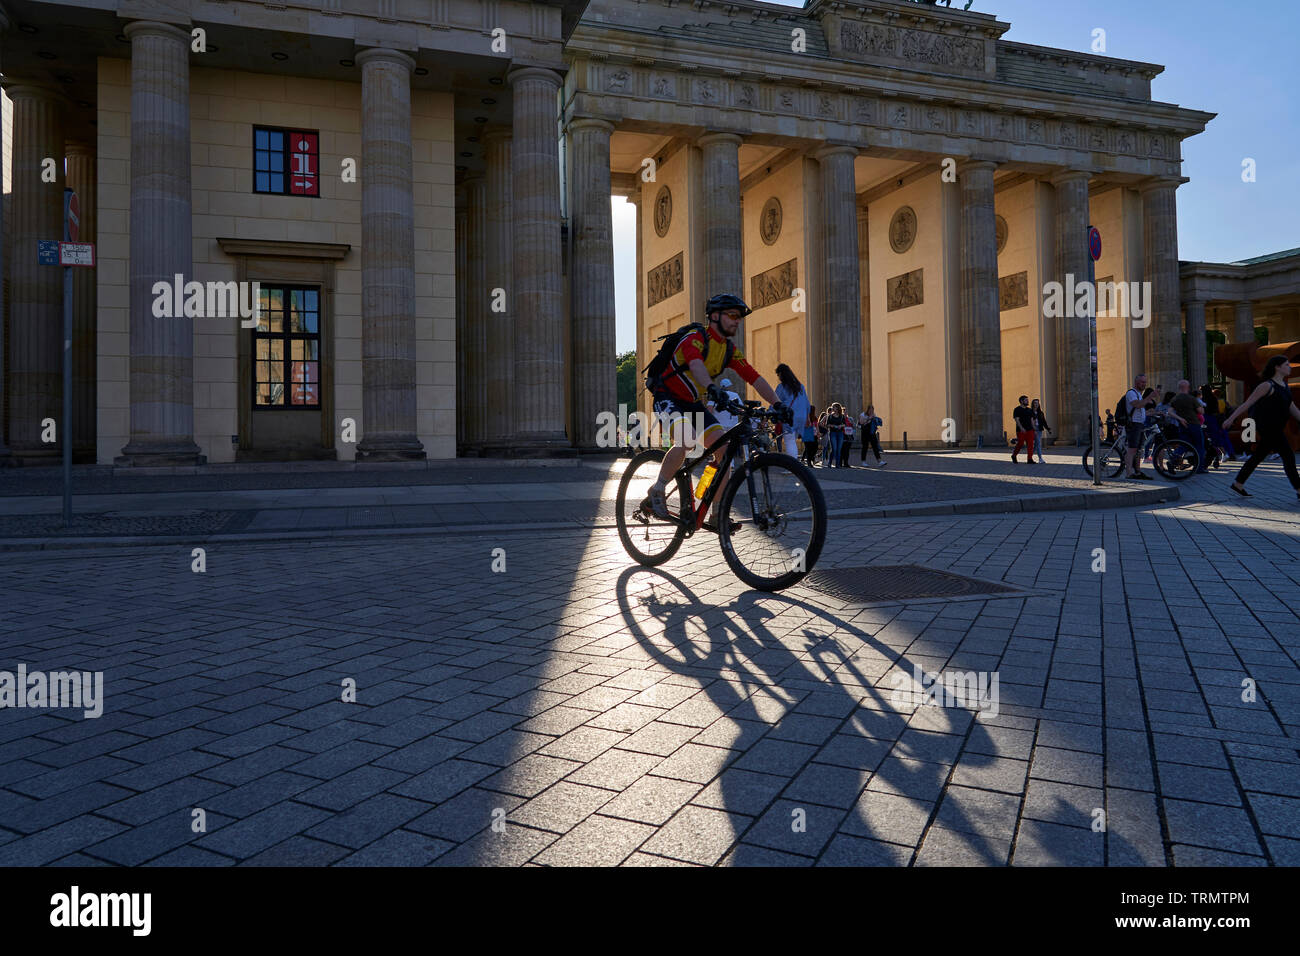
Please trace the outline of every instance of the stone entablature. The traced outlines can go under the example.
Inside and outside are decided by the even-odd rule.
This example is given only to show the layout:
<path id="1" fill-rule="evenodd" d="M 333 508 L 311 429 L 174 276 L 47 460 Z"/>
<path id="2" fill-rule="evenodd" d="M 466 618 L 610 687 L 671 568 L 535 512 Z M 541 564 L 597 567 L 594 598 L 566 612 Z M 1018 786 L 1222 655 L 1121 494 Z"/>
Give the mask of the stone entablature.
<path id="1" fill-rule="evenodd" d="M 1180 294 L 1183 301 L 1255 301 L 1296 294 L 1300 287 L 1300 249 L 1287 254 L 1265 257 L 1261 260 L 1232 263 L 1180 262 Z"/>
<path id="2" fill-rule="evenodd" d="M 564 0 L 553 5 L 513 0 L 256 0 L 118 0 L 115 11 L 123 19 L 143 19 L 187 26 L 196 24 L 282 31 L 312 36 L 352 39 L 358 47 L 383 47 L 412 53 L 424 49 L 483 54 L 520 64 L 560 66 L 563 42 L 584 6 L 584 0 Z M 492 50 L 492 30 L 504 29 L 507 43 L 504 53 Z"/>
<path id="3" fill-rule="evenodd" d="M 737 130 L 767 142 L 840 141 L 860 146 L 958 156 L 978 154 L 986 158 L 1127 173 L 1136 176 L 1177 176 L 1181 159 L 1181 138 L 1203 129 L 1211 114 L 1161 107 L 1178 114 L 1176 128 L 1150 128 L 1158 119 L 1146 113 L 1140 126 L 1132 115 L 1126 124 L 1087 121 L 1100 110 L 1077 105 L 1078 118 L 1062 117 L 1063 108 L 1027 105 L 1002 109 L 985 109 L 979 100 L 959 101 L 951 88 L 866 95 L 845 91 L 854 78 L 841 75 L 836 83 L 790 77 L 784 83 L 736 69 L 732 75 L 666 59 L 626 58 L 581 49 L 583 25 L 568 48 L 573 59 L 566 90 L 568 116 L 597 116 L 635 128 L 689 127 Z"/>

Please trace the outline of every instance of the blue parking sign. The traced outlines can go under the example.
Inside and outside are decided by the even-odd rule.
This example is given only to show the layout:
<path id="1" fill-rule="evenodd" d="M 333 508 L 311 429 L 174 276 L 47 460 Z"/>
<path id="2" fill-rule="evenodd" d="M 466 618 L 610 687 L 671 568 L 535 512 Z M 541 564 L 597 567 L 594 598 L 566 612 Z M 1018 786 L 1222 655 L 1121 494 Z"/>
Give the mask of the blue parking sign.
<path id="1" fill-rule="evenodd" d="M 38 264 L 45 265 L 56 265 L 60 265 L 59 240 L 38 240 Z"/>

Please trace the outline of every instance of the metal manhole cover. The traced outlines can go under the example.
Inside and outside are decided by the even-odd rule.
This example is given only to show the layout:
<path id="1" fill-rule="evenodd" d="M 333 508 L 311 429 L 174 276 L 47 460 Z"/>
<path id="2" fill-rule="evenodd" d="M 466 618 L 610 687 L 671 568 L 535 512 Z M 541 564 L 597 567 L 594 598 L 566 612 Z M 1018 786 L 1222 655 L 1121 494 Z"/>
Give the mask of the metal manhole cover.
<path id="1" fill-rule="evenodd" d="M 1019 588 L 916 565 L 896 565 L 892 566 L 872 566 L 814 570 L 803 579 L 802 584 L 829 596 L 848 603 L 877 602 L 927 598 L 960 597 L 979 594 L 1023 593 Z"/>

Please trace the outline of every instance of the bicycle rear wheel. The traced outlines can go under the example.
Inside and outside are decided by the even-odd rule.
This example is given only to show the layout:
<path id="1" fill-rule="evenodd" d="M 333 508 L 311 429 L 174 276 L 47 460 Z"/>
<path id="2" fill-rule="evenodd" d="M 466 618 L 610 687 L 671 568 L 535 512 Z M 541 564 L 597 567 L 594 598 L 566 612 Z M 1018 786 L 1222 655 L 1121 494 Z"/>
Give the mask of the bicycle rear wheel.
<path id="1" fill-rule="evenodd" d="M 1157 443 L 1152 453 L 1153 465 L 1161 476 L 1170 480 L 1181 481 L 1196 473 L 1200 463 L 1199 456 L 1194 446 L 1182 439 L 1171 439 Z"/>
<path id="2" fill-rule="evenodd" d="M 729 482 L 720 505 L 719 539 L 724 557 L 735 574 L 744 582 L 757 590 L 774 591 L 794 585 L 813 569 L 825 541 L 827 518 L 824 496 L 811 470 L 783 454 L 763 453 L 747 461 Z"/>
<path id="3" fill-rule="evenodd" d="M 630 461 L 623 473 L 616 499 L 616 519 L 619 536 L 628 554 L 639 563 L 650 568 L 670 560 L 679 549 L 687 533 L 685 526 L 674 521 L 666 521 L 653 515 L 649 508 L 648 487 L 657 481 L 665 450 L 651 449 L 640 453 Z M 683 477 L 668 483 L 665 493 L 669 514 L 674 517 L 691 513 L 693 500 L 688 482 Z"/>
<path id="4" fill-rule="evenodd" d="M 1115 445 L 1103 445 L 1099 447 L 1100 472 L 1104 478 L 1113 478 L 1118 476 L 1123 468 L 1123 450 L 1117 450 Z M 1082 461 L 1085 472 L 1091 477 L 1093 473 L 1091 456 L 1092 452 L 1090 446 L 1083 451 Z"/>

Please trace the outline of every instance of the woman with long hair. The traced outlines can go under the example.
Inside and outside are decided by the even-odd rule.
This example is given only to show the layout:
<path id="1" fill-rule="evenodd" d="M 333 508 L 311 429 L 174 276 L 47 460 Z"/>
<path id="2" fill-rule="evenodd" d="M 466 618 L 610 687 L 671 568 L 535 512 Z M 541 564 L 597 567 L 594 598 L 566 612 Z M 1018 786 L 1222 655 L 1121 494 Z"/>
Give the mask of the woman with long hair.
<path id="1" fill-rule="evenodd" d="M 777 398 L 793 412 L 793 425 L 780 425 L 780 432 L 784 445 L 784 452 L 792 457 L 798 457 L 798 450 L 796 440 L 796 430 L 803 431 L 809 407 L 809 401 L 804 387 L 787 364 L 782 363 L 777 366 L 776 371 L 779 382 L 776 391 Z"/>
<path id="2" fill-rule="evenodd" d="M 1231 490 L 1243 497 L 1252 497 L 1243 486 L 1256 467 L 1271 454 L 1276 453 L 1281 457 L 1285 473 L 1300 500 L 1300 477 L 1297 473 L 1295 455 L 1285 434 L 1285 428 L 1290 417 L 1300 421 L 1300 410 L 1293 401 L 1287 381 L 1291 371 L 1291 364 L 1285 355 L 1274 355 L 1265 365 L 1261 382 L 1245 402 L 1234 411 L 1222 425 L 1226 432 L 1237 419 L 1254 409 L 1252 416 L 1256 427 L 1256 443 L 1254 451 L 1242 467 L 1231 486 Z"/>
<path id="3" fill-rule="evenodd" d="M 828 446 L 829 450 L 828 456 L 830 467 L 839 467 L 844 435 L 843 427 L 844 423 L 844 416 L 843 409 L 840 403 L 836 402 L 831 405 L 831 411 L 827 416 L 826 425 L 829 436 Z"/>
<path id="4" fill-rule="evenodd" d="M 1043 432 L 1051 433 L 1052 431 L 1046 420 L 1045 412 L 1039 399 L 1035 398 L 1031 402 L 1032 419 L 1035 433 L 1035 446 L 1040 464 L 1046 462 L 1043 454 Z M 1031 450 L 1030 457 L 1034 454 Z"/>
<path id="5" fill-rule="evenodd" d="M 874 405 L 869 404 L 859 420 L 860 440 L 862 444 L 861 461 L 865 465 L 865 456 L 869 445 L 880 468 L 886 464 L 883 458 L 880 441 L 878 435 L 878 429 L 883 425 L 883 421 L 875 413 Z"/>

